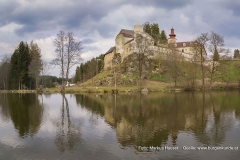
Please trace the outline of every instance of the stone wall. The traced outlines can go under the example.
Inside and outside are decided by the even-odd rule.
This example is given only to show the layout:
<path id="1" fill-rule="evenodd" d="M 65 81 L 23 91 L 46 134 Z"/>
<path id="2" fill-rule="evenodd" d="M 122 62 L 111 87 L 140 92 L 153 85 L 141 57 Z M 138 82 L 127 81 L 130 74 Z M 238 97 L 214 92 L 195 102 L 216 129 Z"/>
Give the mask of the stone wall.
<path id="1" fill-rule="evenodd" d="M 116 51 L 116 53 L 120 53 L 120 55 L 123 51 L 124 41 L 124 36 L 121 34 L 120 34 L 116 37 L 115 41 Z"/>
<path id="2" fill-rule="evenodd" d="M 122 63 L 124 59 L 132 53 L 131 47 L 131 43 L 128 43 L 124 45 L 124 51 L 121 56 L 121 61 Z"/>
<path id="3" fill-rule="evenodd" d="M 131 38 L 125 37 L 121 34 L 119 34 L 116 38 L 115 40 L 116 52 L 117 53 L 123 54 L 125 51 L 124 49 L 125 43 L 133 39 Z"/>
<path id="4" fill-rule="evenodd" d="M 109 53 L 105 55 L 104 60 L 104 70 L 111 69 L 112 67 L 112 61 L 115 51 L 114 49 L 114 51 Z"/>
<path id="5" fill-rule="evenodd" d="M 178 47 L 177 49 L 182 52 L 190 54 L 194 54 L 192 52 L 192 50 L 191 48 L 193 47 Z"/>

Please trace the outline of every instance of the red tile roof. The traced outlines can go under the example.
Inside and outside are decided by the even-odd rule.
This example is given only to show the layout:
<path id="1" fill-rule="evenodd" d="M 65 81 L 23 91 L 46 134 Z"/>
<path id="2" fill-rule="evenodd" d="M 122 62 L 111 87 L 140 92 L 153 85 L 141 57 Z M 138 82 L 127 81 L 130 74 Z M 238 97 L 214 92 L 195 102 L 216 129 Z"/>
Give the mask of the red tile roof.
<path id="1" fill-rule="evenodd" d="M 191 42 L 189 41 L 187 42 L 176 42 L 177 46 L 175 47 L 190 47 L 191 46 Z M 184 46 L 184 44 L 185 44 L 185 45 Z"/>

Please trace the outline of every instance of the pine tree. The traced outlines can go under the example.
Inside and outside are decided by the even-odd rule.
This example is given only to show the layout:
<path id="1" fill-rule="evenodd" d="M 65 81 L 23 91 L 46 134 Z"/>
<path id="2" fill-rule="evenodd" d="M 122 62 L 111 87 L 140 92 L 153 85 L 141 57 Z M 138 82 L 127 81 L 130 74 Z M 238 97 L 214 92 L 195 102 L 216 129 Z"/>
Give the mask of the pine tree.
<path id="1" fill-rule="evenodd" d="M 240 51 L 237 49 L 235 49 L 234 52 L 234 58 L 240 58 Z"/>
<path id="2" fill-rule="evenodd" d="M 32 41 L 31 40 L 30 47 L 30 52 L 29 52 L 31 60 L 29 67 L 29 74 L 35 81 L 35 88 L 37 88 L 38 84 L 38 80 L 41 70 L 43 66 L 43 65 L 41 57 L 41 51 L 37 44 Z"/>
<path id="3" fill-rule="evenodd" d="M 151 23 L 147 22 L 145 23 L 143 29 L 144 27 L 144 32 L 145 32 L 152 36 L 155 42 L 156 45 L 159 41 L 160 39 L 160 32 L 159 27 L 157 23 L 149 24 Z"/>
<path id="4" fill-rule="evenodd" d="M 151 26 L 152 34 L 152 36 L 155 42 L 155 46 L 158 42 L 159 43 L 160 38 L 160 34 L 159 27 L 157 23 L 153 23 Z"/>
<path id="5" fill-rule="evenodd" d="M 20 43 L 17 49 L 16 49 L 11 57 L 11 61 L 10 62 L 11 66 L 10 75 L 10 88 L 13 89 L 22 89 L 25 85 L 25 87 L 29 87 L 30 78 L 28 74 L 28 69 L 31 59 L 29 53 L 29 49 L 27 43 L 21 42 Z"/>
<path id="6" fill-rule="evenodd" d="M 80 67 L 79 66 L 76 68 L 75 77 L 75 83 L 79 82 L 80 80 L 80 73 L 81 75 L 80 71 Z"/>
<path id="7" fill-rule="evenodd" d="M 158 43 L 163 44 L 167 44 L 168 42 L 167 37 L 164 30 L 162 30 L 160 36 L 160 42 Z"/>
<path id="8" fill-rule="evenodd" d="M 149 33 L 147 34 L 152 35 L 151 31 L 151 27 L 149 23 L 150 22 L 146 22 L 143 26 L 144 32 Z"/>
<path id="9" fill-rule="evenodd" d="M 90 60 L 83 64 L 84 63 L 79 64 L 81 65 L 77 67 L 75 71 L 75 82 L 83 82 L 91 78 L 97 74 L 102 70 L 104 65 L 103 66 L 104 60 L 104 54 L 102 54 L 97 57 Z"/>

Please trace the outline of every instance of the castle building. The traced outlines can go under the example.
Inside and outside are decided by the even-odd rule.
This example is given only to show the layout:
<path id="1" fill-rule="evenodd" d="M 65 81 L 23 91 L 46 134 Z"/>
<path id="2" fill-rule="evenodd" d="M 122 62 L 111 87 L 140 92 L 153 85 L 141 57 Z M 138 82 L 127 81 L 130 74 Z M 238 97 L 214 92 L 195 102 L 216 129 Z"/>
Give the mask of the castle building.
<path id="1" fill-rule="evenodd" d="M 112 68 L 112 60 L 114 56 L 116 53 L 121 55 L 121 62 L 129 55 L 132 53 L 131 46 L 135 39 L 134 38 L 137 34 L 141 34 L 142 36 L 147 38 L 152 41 L 152 46 L 154 46 L 154 39 L 147 33 L 143 31 L 143 26 L 141 25 L 135 25 L 133 30 L 122 29 L 116 37 L 115 40 L 115 46 L 110 48 L 105 54 L 104 57 L 104 69 L 111 68 Z"/>
<path id="2" fill-rule="evenodd" d="M 176 35 L 173 28 L 171 29 L 171 33 L 169 34 L 168 43 L 169 44 L 165 45 L 154 46 L 154 39 L 147 33 L 143 31 L 143 26 L 141 25 L 135 25 L 133 30 L 122 29 L 116 37 L 115 40 L 115 46 L 111 47 L 104 55 L 104 68 L 105 70 L 109 68 L 110 70 L 113 66 L 112 65 L 112 61 L 115 54 L 120 54 L 121 56 L 121 63 L 128 55 L 132 54 L 131 45 L 134 41 L 137 34 L 141 34 L 142 36 L 147 38 L 152 42 L 152 46 L 151 46 L 155 52 L 155 56 L 157 56 L 157 51 L 162 50 L 167 53 L 167 48 L 171 46 L 179 50 L 179 53 L 183 55 L 186 59 L 190 59 L 194 56 L 193 55 L 191 47 L 192 43 L 191 41 L 179 42 L 177 42 Z"/>
<path id="3" fill-rule="evenodd" d="M 192 48 L 191 50 L 192 46 L 191 48 L 192 43 L 191 41 L 177 42 L 176 35 L 174 32 L 174 30 L 172 27 L 171 32 L 169 35 L 168 41 L 168 45 L 171 45 L 172 43 L 173 47 L 174 47 L 180 51 L 181 52 L 185 54 L 191 54 L 192 56 Z"/>

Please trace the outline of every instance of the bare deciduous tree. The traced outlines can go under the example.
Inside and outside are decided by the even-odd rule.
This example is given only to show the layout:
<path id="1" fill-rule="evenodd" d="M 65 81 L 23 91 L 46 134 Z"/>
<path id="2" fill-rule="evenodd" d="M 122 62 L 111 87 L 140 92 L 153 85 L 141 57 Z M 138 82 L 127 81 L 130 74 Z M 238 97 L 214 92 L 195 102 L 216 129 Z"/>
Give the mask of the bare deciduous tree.
<path id="1" fill-rule="evenodd" d="M 208 33 L 203 33 L 198 37 L 197 37 L 195 41 L 192 43 L 193 51 L 194 53 L 195 51 L 195 57 L 194 57 L 196 61 L 200 61 L 201 68 L 202 80 L 202 89 L 205 90 L 205 75 L 204 62 L 206 58 L 208 41 L 209 41 Z"/>
<path id="2" fill-rule="evenodd" d="M 207 71 L 209 74 L 208 76 L 210 85 L 209 86 L 211 90 L 212 88 L 212 83 L 217 79 L 217 75 L 216 74 L 218 70 L 219 64 L 219 62 L 217 61 L 211 60 L 210 58 L 210 60 L 207 64 Z M 213 58 L 215 56 L 212 56 L 212 60 Z"/>
<path id="3" fill-rule="evenodd" d="M 4 90 L 7 90 L 8 88 L 9 75 L 10 65 L 10 58 L 6 56 L 1 60 L 0 65 L 0 77 L 1 77 L 0 81 L 2 84 Z M 1 88 L 1 84 L 0 86 Z"/>
<path id="4" fill-rule="evenodd" d="M 225 46 L 224 45 L 224 41 L 223 37 L 216 33 L 212 31 L 209 35 L 209 46 L 208 48 L 211 53 L 214 53 L 216 51 L 219 53 L 221 53 L 225 51 L 225 49 L 221 47 Z"/>
<path id="5" fill-rule="evenodd" d="M 210 89 L 212 88 L 212 84 L 215 80 L 217 77 L 217 75 L 216 74 L 219 69 L 217 68 L 220 66 L 219 59 L 220 55 L 218 54 L 222 53 L 223 54 L 227 52 L 227 51 L 224 47 L 223 49 L 224 44 L 224 40 L 223 37 L 216 33 L 212 31 L 209 35 L 208 38 L 209 36 L 208 50 L 213 54 L 210 60 L 211 64 L 208 70 L 210 74 L 209 73 Z M 222 68 L 223 70 L 223 67 Z"/>
<path id="6" fill-rule="evenodd" d="M 83 48 L 82 46 L 82 42 L 77 40 L 72 32 L 65 34 L 65 32 L 64 31 L 60 31 L 57 35 L 57 37 L 53 42 L 56 49 L 55 48 L 56 57 L 52 62 L 52 64 L 59 66 L 60 66 L 61 75 L 62 79 L 62 92 L 66 91 L 65 90 L 65 85 L 64 78 L 68 79 L 70 71 L 70 70 L 74 65 L 79 64 L 80 64 L 82 60 L 81 56 L 81 52 Z"/>
<path id="7" fill-rule="evenodd" d="M 139 83 L 138 88 L 140 92 L 141 90 L 141 83 L 143 68 L 143 66 L 145 62 L 152 53 L 153 52 L 153 48 L 150 46 L 153 46 L 154 41 L 151 39 L 140 34 L 137 34 L 134 41 L 131 46 L 131 48 L 136 57 L 136 61 L 138 64 L 138 79 Z"/>
<path id="8" fill-rule="evenodd" d="M 64 82 L 65 68 L 64 66 L 66 65 L 64 53 L 65 53 L 65 43 L 66 39 L 65 37 L 65 33 L 64 31 L 60 31 L 57 35 L 57 37 L 55 38 L 53 43 L 55 47 L 56 58 L 51 62 L 54 65 L 56 65 L 60 67 L 60 72 L 62 80 L 62 85 L 61 90 L 64 91 L 65 89 Z"/>
<path id="9" fill-rule="evenodd" d="M 166 57 L 167 47 L 164 45 L 159 45 L 158 49 L 157 50 L 158 56 L 157 54 L 158 67 L 158 71 L 160 75 L 161 73 L 163 70 L 162 71 L 162 66 L 161 66 L 164 59 L 165 61 Z"/>
<path id="10" fill-rule="evenodd" d="M 217 73 L 217 69 L 219 65 L 219 63 L 218 61 L 220 57 L 219 53 L 225 53 L 226 51 L 227 50 L 223 48 L 224 44 L 224 40 L 223 37 L 218 34 L 214 32 L 209 33 L 211 34 L 205 33 L 201 34 L 194 42 L 192 46 L 193 46 L 193 50 L 195 53 L 195 57 L 198 62 L 200 60 L 202 75 L 202 88 L 204 91 L 205 87 L 205 69 L 207 66 L 208 73 L 209 71 L 209 75 L 210 89 L 212 86 L 212 84 L 216 78 L 215 72 L 216 73 Z M 212 55 L 208 62 L 205 62 L 207 53 L 208 50 Z M 206 67 L 203 66 L 205 65 Z"/>
<path id="11" fill-rule="evenodd" d="M 79 64 L 80 64 L 82 60 L 81 54 L 82 48 L 83 50 L 82 43 L 81 41 L 77 41 L 73 33 L 74 32 L 71 32 L 66 35 L 66 50 L 65 59 L 67 60 L 66 65 L 66 79 L 68 80 L 69 75 L 70 71 L 70 70 L 74 65 Z"/>
<path id="12" fill-rule="evenodd" d="M 177 82 L 179 78 L 180 77 L 181 77 L 183 73 L 182 72 L 182 62 L 184 59 L 184 58 L 177 49 L 172 46 L 169 46 L 168 52 L 167 55 L 167 64 L 166 64 L 168 69 L 168 73 L 171 78 L 174 82 L 174 86 L 176 87 L 177 86 Z"/>

